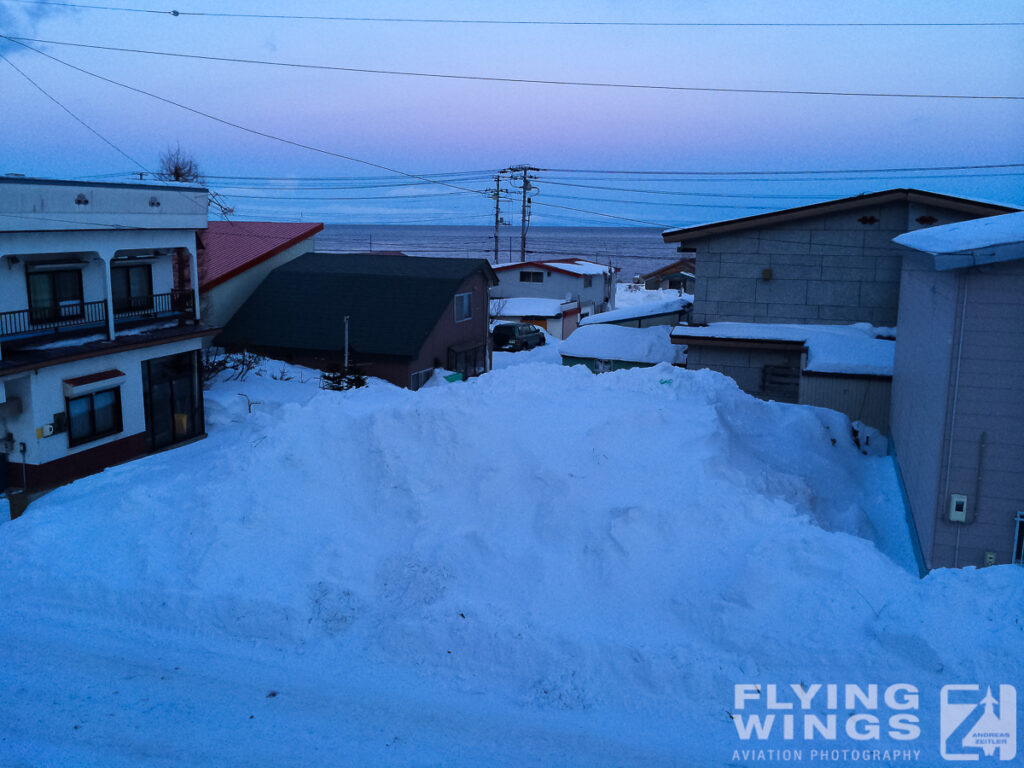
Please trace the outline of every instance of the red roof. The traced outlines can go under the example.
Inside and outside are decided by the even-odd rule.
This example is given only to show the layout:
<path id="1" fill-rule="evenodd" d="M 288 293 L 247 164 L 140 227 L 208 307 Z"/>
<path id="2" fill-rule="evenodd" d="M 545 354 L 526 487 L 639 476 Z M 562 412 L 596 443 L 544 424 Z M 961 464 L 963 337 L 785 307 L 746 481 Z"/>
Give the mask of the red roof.
<path id="1" fill-rule="evenodd" d="M 199 253 L 200 291 L 208 290 L 226 281 L 293 246 L 323 230 L 323 223 L 211 221 L 200 236 L 202 248 Z"/>

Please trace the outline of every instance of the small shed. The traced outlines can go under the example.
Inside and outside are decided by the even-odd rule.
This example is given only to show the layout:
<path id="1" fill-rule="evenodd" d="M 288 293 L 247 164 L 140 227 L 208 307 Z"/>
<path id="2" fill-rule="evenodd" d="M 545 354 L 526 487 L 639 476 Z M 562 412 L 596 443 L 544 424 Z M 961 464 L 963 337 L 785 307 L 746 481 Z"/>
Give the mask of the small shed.
<path id="1" fill-rule="evenodd" d="M 691 352 L 687 368 L 712 368 L 732 377 L 743 390 L 760 398 L 830 408 L 886 433 L 889 428 L 889 413 L 896 329 L 874 327 L 866 323 L 847 325 L 813 325 L 721 322 L 702 326 L 679 326 L 672 331 L 673 342 L 686 345 Z M 723 367 L 717 356 L 721 351 L 728 355 L 729 365 Z"/>
<path id="2" fill-rule="evenodd" d="M 558 347 L 564 365 L 585 365 L 595 373 L 639 367 L 650 367 L 663 362 L 683 367 L 686 357 L 685 348 L 672 343 L 670 326 L 656 326 L 645 328 L 633 328 L 610 324 L 595 324 L 582 327 Z"/>

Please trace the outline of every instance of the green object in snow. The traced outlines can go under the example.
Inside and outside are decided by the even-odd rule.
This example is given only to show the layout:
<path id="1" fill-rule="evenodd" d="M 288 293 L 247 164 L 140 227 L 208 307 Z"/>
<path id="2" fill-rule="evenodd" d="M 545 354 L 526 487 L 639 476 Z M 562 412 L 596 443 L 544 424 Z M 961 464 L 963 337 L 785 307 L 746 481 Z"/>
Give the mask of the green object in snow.
<path id="1" fill-rule="evenodd" d="M 673 383 L 673 379 L 663 379 L 658 382 L 663 385 L 668 385 Z"/>
<path id="2" fill-rule="evenodd" d="M 452 373 L 444 377 L 447 382 L 451 382 L 462 381 L 463 377 L 462 373 L 456 372 L 457 373 Z"/>

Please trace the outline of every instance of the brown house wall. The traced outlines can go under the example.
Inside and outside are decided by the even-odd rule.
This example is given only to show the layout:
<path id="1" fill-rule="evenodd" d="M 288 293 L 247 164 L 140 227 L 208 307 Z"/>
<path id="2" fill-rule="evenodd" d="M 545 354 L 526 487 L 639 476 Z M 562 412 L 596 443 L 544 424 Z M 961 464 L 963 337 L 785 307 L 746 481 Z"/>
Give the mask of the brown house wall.
<path id="1" fill-rule="evenodd" d="M 472 293 L 472 318 L 462 322 L 455 322 L 454 294 L 421 348 L 419 356 L 412 361 L 405 382 L 402 386 L 408 386 L 409 382 L 408 374 L 429 368 L 447 366 L 448 348 L 475 343 L 486 346 L 489 352 L 488 282 L 484 275 L 478 272 L 464 280 L 455 293 Z M 488 369 L 490 358 L 488 353 Z"/>
<path id="2" fill-rule="evenodd" d="M 53 461 L 38 465 L 8 462 L 7 477 L 9 487 L 23 487 L 23 478 L 27 490 L 33 491 L 56 487 L 85 476 L 99 472 L 107 467 L 145 455 L 147 451 L 146 433 L 143 432 L 87 450 L 78 452 Z"/>

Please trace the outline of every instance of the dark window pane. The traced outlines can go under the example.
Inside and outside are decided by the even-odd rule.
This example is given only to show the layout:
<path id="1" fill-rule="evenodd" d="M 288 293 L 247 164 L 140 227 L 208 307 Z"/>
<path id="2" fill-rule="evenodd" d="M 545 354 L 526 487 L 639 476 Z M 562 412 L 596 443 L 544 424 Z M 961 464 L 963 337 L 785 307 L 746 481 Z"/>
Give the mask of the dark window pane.
<path id="1" fill-rule="evenodd" d="M 91 407 L 91 397 L 87 395 L 69 400 L 68 405 L 69 419 L 69 437 L 72 442 L 87 438 L 92 434 Z"/>
<path id="2" fill-rule="evenodd" d="M 117 394 L 115 390 L 106 390 L 93 394 L 93 400 L 95 433 L 99 435 L 116 431 L 119 414 L 117 410 Z"/>

